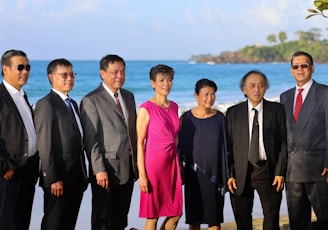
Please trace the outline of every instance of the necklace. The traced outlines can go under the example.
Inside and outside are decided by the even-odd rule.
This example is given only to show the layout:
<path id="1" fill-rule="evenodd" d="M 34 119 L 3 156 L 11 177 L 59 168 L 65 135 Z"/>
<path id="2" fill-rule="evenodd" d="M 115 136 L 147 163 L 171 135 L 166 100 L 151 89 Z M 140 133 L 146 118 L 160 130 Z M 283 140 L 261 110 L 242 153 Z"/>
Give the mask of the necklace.
<path id="1" fill-rule="evenodd" d="M 162 103 L 161 103 L 157 101 L 154 102 L 159 106 L 167 109 L 168 108 L 170 103 L 168 102 L 170 101 L 166 101 Z"/>

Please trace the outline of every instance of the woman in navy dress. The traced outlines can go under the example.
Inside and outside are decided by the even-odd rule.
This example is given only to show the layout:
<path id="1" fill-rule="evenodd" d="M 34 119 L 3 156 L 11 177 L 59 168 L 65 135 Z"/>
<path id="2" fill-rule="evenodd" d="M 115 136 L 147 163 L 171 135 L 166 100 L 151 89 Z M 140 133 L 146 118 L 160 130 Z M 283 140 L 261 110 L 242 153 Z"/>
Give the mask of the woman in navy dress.
<path id="1" fill-rule="evenodd" d="M 181 117 L 181 128 L 179 134 L 179 143 L 178 147 L 180 155 L 180 159 L 184 165 L 185 186 L 184 190 L 185 194 L 185 208 L 186 222 L 189 226 L 189 230 L 200 230 L 201 224 L 208 224 L 208 229 L 216 230 L 220 229 L 220 225 L 223 221 L 224 194 L 226 190 L 226 183 L 228 166 L 227 165 L 226 135 L 225 130 L 225 119 L 223 114 L 212 107 L 215 103 L 217 87 L 213 81 L 206 79 L 201 79 L 196 83 L 194 96 L 197 102 L 198 106 L 184 113 Z"/>

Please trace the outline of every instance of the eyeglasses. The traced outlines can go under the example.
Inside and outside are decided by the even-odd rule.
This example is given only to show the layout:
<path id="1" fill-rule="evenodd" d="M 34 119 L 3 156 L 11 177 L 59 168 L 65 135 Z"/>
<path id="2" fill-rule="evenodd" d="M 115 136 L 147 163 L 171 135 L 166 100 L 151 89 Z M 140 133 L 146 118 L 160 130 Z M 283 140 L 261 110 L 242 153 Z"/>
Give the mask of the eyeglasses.
<path id="1" fill-rule="evenodd" d="M 72 72 L 68 73 L 68 72 L 64 73 L 52 73 L 54 74 L 58 74 L 59 75 L 65 80 L 69 77 L 71 77 L 73 80 L 76 76 L 76 73 Z"/>
<path id="2" fill-rule="evenodd" d="M 303 69 L 307 69 L 309 66 L 309 64 L 308 63 L 304 63 L 304 64 L 293 65 L 291 66 L 293 70 L 298 70 L 299 68 Z"/>
<path id="3" fill-rule="evenodd" d="M 21 64 L 13 64 L 11 65 L 17 66 L 17 70 L 20 71 L 21 71 L 25 69 L 26 71 L 30 71 L 31 66 L 28 64 L 27 65 Z"/>

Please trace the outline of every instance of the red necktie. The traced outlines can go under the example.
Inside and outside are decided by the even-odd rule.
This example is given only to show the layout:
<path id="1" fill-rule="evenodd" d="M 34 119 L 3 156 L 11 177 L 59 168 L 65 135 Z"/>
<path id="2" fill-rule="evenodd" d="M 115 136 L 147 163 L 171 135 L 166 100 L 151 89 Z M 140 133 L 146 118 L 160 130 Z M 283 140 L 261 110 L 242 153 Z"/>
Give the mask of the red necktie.
<path id="1" fill-rule="evenodd" d="M 298 92 L 295 104 L 294 115 L 294 121 L 296 124 L 299 115 L 300 109 L 301 111 L 302 103 L 302 91 L 305 89 L 300 88 L 299 87 Z"/>

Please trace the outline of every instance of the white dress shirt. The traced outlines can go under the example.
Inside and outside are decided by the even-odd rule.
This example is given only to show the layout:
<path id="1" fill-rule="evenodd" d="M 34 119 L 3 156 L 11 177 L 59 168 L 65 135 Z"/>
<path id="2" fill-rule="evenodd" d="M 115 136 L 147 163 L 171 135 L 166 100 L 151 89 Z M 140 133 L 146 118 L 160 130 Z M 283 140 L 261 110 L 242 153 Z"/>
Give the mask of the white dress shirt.
<path id="1" fill-rule="evenodd" d="M 126 121 L 127 116 L 126 112 L 125 105 L 124 101 L 122 97 L 119 88 L 118 90 L 118 98 L 120 102 L 123 112 L 125 120 Z M 102 84 L 102 85 L 109 94 L 113 99 L 116 104 L 116 99 L 113 92 L 103 83 Z"/>
<path id="2" fill-rule="evenodd" d="M 263 141 L 263 100 L 255 107 L 253 107 L 251 103 L 248 101 L 249 128 L 249 143 L 251 143 L 252 129 L 253 125 L 253 121 L 255 112 L 253 109 L 253 108 L 257 110 L 258 111 L 258 115 L 259 133 L 259 160 L 267 160 L 266 154 Z"/>
<path id="3" fill-rule="evenodd" d="M 33 120 L 32 115 L 31 107 L 28 104 L 24 97 L 25 94 L 23 90 L 18 90 L 4 80 L 3 81 L 4 85 L 12 98 L 22 118 L 26 131 L 28 135 L 28 157 L 34 156 L 37 151 L 36 140 L 36 132 Z"/>
<path id="4" fill-rule="evenodd" d="M 83 136 L 83 131 L 81 123 L 78 115 L 77 112 L 76 112 L 74 107 L 72 103 L 72 108 L 74 113 L 75 119 L 77 123 L 81 136 L 82 138 Z M 69 98 L 68 96 L 64 94 L 53 88 L 52 89 L 53 91 L 59 95 L 66 105 L 68 104 L 65 101 L 65 99 Z"/>

